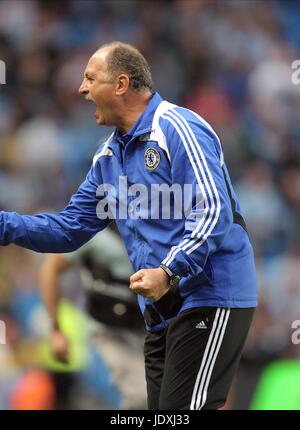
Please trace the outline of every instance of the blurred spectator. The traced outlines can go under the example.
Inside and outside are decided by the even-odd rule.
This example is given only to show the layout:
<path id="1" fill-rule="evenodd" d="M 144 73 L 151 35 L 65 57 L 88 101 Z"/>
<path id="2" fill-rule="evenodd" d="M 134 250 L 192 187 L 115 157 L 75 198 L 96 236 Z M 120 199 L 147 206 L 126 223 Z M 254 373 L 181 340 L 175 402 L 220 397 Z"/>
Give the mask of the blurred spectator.
<path id="1" fill-rule="evenodd" d="M 9 404 L 9 408 L 15 410 L 50 410 L 54 408 L 55 402 L 55 391 L 53 382 L 50 376 L 46 372 L 35 370 L 27 372 L 16 384 L 10 397 Z"/>
<path id="2" fill-rule="evenodd" d="M 75 264 L 80 265 L 82 281 L 85 292 L 86 304 L 85 309 L 93 319 L 93 345 L 103 362 L 102 372 L 106 373 L 110 382 L 106 386 L 107 391 L 114 389 L 119 393 L 119 403 L 110 405 L 107 401 L 108 406 L 120 409 L 146 409 L 146 389 L 144 369 L 143 344 L 144 340 L 142 319 L 135 297 L 129 289 L 129 278 L 132 272 L 132 268 L 127 256 L 125 248 L 118 234 L 109 227 L 99 233 L 78 250 L 67 254 L 51 254 L 46 257 L 41 268 L 41 293 L 50 318 L 52 328 L 50 334 L 50 349 L 57 364 L 72 362 L 72 350 L 69 340 L 68 326 L 63 325 L 58 311 L 61 305 L 61 282 L 63 274 Z M 91 375 L 93 379 L 100 379 L 100 376 Z"/>
<path id="3" fill-rule="evenodd" d="M 272 172 L 267 164 L 256 162 L 252 162 L 245 169 L 243 178 L 237 183 L 236 188 L 240 203 L 243 210 L 249 231 L 254 241 L 255 250 L 260 257 L 270 257 L 284 250 L 290 235 L 292 234 L 293 218 L 289 212 L 272 178 Z M 281 222 L 284 218 L 285 222 Z"/>

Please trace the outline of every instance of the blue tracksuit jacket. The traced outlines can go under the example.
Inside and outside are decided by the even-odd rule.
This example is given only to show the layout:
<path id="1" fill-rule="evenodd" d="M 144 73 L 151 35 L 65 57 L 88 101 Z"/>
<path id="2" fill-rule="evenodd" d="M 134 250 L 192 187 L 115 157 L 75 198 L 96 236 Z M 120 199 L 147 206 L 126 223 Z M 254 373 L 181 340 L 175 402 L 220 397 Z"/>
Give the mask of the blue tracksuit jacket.
<path id="1" fill-rule="evenodd" d="M 145 319 L 147 330 L 154 331 L 162 329 L 174 315 L 192 307 L 204 306 L 244 308 L 257 306 L 257 285 L 252 248 L 241 213 L 224 161 L 222 149 L 219 139 L 208 123 L 192 111 L 164 101 L 158 93 L 154 93 L 147 107 L 129 132 L 122 136 L 116 130 L 105 143 L 101 144 L 94 158 L 92 166 L 85 179 L 64 210 L 57 214 L 43 213 L 33 216 L 23 215 L 13 212 L 0 212 L 0 245 L 13 243 L 40 252 L 52 252 L 63 253 L 75 250 L 110 223 L 110 218 L 104 219 L 105 208 L 116 220 L 121 235 L 125 243 L 134 271 L 144 268 L 156 268 L 163 262 L 175 273 L 181 276 L 179 287 L 171 289 L 157 303 L 138 295 L 139 304 Z M 163 184 L 170 186 L 176 184 L 183 189 L 188 183 L 191 191 L 182 217 L 173 215 L 176 197 L 170 197 L 171 216 L 163 216 L 164 207 L 153 210 L 153 202 L 158 206 L 159 198 L 151 199 L 151 192 Z M 148 192 L 149 197 L 138 199 L 140 189 Z M 109 188 L 116 190 L 109 194 Z"/>

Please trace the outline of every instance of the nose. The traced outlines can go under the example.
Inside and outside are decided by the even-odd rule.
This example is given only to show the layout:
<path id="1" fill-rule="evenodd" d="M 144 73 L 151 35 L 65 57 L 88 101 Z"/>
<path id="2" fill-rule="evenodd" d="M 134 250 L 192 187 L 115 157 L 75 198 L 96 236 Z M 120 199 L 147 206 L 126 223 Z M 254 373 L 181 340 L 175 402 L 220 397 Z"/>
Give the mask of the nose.
<path id="1" fill-rule="evenodd" d="M 86 84 L 85 79 L 84 79 L 81 84 L 78 91 L 80 93 L 78 94 L 84 95 L 88 93 L 88 88 Z"/>

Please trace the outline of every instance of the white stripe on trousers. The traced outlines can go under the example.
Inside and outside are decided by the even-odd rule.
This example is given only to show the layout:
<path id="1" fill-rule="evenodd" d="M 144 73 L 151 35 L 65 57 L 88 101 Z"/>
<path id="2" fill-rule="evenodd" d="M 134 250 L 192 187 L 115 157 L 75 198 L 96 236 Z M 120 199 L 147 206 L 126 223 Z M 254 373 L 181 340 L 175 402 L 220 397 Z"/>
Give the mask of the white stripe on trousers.
<path id="1" fill-rule="evenodd" d="M 222 342 L 230 313 L 230 309 L 218 308 L 216 312 L 212 328 L 204 353 L 199 371 L 197 375 L 196 381 L 193 392 L 190 408 L 192 410 L 197 410 L 202 408 L 205 404 L 207 397 L 208 388 L 213 368 L 219 352 Z"/>

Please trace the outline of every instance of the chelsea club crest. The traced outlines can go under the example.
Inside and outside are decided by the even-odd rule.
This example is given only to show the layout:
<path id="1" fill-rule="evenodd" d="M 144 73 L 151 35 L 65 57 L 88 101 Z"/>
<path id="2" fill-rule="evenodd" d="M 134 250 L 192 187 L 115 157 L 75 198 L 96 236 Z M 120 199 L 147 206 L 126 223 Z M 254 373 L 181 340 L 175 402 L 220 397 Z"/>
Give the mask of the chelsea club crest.
<path id="1" fill-rule="evenodd" d="M 160 155 L 158 151 L 155 148 L 151 147 L 146 150 L 144 157 L 145 166 L 148 170 L 152 170 L 156 169 L 160 161 Z"/>

